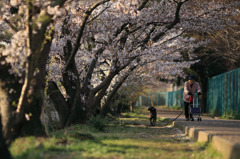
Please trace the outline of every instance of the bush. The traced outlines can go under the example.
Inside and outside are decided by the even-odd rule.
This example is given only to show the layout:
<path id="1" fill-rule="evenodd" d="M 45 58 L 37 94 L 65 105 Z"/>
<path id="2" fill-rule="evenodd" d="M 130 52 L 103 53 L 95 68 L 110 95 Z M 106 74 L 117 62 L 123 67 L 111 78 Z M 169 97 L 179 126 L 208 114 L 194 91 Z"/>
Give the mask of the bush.
<path id="1" fill-rule="evenodd" d="M 105 129 L 107 122 L 106 118 L 101 117 L 103 116 L 98 115 L 96 116 L 94 116 L 90 117 L 89 122 L 88 122 L 90 127 L 95 129 L 98 130 L 103 131 Z"/>

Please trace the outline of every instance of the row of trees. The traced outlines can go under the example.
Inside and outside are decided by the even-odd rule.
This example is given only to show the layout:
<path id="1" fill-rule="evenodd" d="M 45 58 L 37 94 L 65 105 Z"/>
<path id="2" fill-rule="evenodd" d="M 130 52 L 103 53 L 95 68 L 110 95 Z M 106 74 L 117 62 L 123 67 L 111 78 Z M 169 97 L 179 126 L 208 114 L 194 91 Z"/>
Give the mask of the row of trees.
<path id="1" fill-rule="evenodd" d="M 224 26 L 221 20 L 222 15 L 232 14 L 232 5 L 237 5 L 237 2 L 232 3 L 205 1 L 197 3 L 191 0 L 128 0 L 103 0 L 95 3 L 63 0 L 41 1 L 12 0 L 8 1 L 0 1 L 1 11 L 1 29 L 4 31 L 0 54 L 0 68 L 1 72 L 0 83 L 0 111 L 3 135 L 8 144 L 16 137 L 24 135 L 44 135 L 40 117 L 43 106 L 45 88 L 47 82 L 47 93 L 54 105 L 60 117 L 61 127 L 65 127 L 87 119 L 92 115 L 98 113 L 105 116 L 109 110 L 111 101 L 124 82 L 132 76 L 138 76 L 139 78 L 154 77 L 154 75 L 171 76 L 179 75 L 183 76 L 181 69 L 195 62 L 194 60 L 183 61 L 181 54 L 184 50 L 192 51 L 200 45 L 206 44 L 184 35 L 190 31 L 208 31 L 214 29 L 222 29 Z"/>

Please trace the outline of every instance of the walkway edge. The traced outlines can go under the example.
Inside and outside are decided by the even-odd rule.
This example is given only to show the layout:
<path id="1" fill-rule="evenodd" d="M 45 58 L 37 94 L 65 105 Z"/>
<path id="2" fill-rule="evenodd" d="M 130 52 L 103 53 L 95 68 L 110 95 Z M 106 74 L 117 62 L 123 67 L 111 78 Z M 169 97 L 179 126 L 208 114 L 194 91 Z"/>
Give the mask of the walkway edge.
<path id="1" fill-rule="evenodd" d="M 177 127 L 181 129 L 186 134 L 193 139 L 198 141 L 201 142 L 209 143 L 211 142 L 214 148 L 218 151 L 222 153 L 225 159 L 239 159 L 240 153 L 240 144 L 234 143 L 230 141 L 219 136 L 208 133 L 200 129 L 193 128 L 186 126 L 180 124 L 174 121 L 173 124 L 174 127 Z"/>

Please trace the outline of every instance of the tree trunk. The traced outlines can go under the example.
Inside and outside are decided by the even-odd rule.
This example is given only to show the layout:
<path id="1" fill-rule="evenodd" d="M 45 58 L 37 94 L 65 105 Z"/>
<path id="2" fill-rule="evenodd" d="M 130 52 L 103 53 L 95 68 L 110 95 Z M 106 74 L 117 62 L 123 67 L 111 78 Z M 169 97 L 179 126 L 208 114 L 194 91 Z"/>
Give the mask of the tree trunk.
<path id="1" fill-rule="evenodd" d="M 29 74 L 25 74 L 25 80 L 27 76 L 28 76 L 24 86 L 18 83 L 20 78 L 16 78 L 14 75 L 10 75 L 8 71 L 11 65 L 2 65 L 0 69 L 4 76 L 1 76 L 1 94 L 4 99 L 3 104 L 1 104 L 1 114 L 2 118 L 3 134 L 8 145 L 14 139 L 19 136 L 32 135 L 45 135 L 44 130 L 42 126 L 40 118 L 43 102 L 43 94 L 45 86 L 45 78 L 46 72 L 45 68 L 47 59 L 51 44 L 51 40 L 47 40 L 43 38 L 44 43 L 41 49 L 35 53 L 29 59 L 29 64 L 28 66 Z M 12 93 L 7 90 L 12 90 L 17 93 Z M 18 106 L 16 110 L 16 105 Z M 50 35 L 53 36 L 53 34 Z"/>
<path id="2" fill-rule="evenodd" d="M 14 113 L 16 109 L 16 104 L 18 103 L 18 99 L 20 95 L 21 87 L 22 87 L 18 82 L 19 78 L 14 76 L 15 75 L 10 75 L 9 71 L 7 71 L 11 68 L 9 64 L 4 64 L 6 65 L 0 65 L 0 70 L 1 74 L 0 79 L 0 114 L 2 126 L 2 132 L 8 146 L 14 138 L 19 135 L 15 130 L 16 123 L 14 115 Z M 0 62 L 5 61 L 5 57 L 0 57 Z M 12 105 L 15 104 L 15 106 Z"/>
<path id="3" fill-rule="evenodd" d="M 133 112 L 133 105 L 132 101 L 129 102 L 130 106 L 130 111 Z"/>
<path id="4" fill-rule="evenodd" d="M 40 117 L 42 109 L 43 101 L 43 94 L 45 86 L 46 64 L 49 53 L 52 40 L 54 32 L 52 29 L 48 29 L 48 27 L 53 21 L 52 16 L 48 14 L 45 10 L 41 10 L 37 18 L 33 20 L 33 16 L 39 13 L 36 13 L 33 6 L 32 1 L 27 1 L 26 18 L 26 29 L 28 37 L 26 39 L 26 50 L 25 54 L 28 55 L 27 60 L 25 64 L 26 69 L 23 74 L 24 84 L 19 84 L 19 78 L 9 73 L 10 65 L 5 62 L 5 57 L 0 56 L 0 60 L 6 63 L 4 64 L 0 64 L 0 70 L 1 74 L 0 79 L 0 95 L 2 99 L 0 99 L 0 108 L 2 127 L 3 125 L 2 132 L 7 144 L 8 144 L 18 136 L 33 135 L 45 135 L 44 130 L 41 123 Z M 51 5 L 53 7 L 58 6 L 62 7 L 65 1 L 65 0 L 59 1 L 53 1 Z M 37 24 L 40 24 L 40 28 L 34 26 Z"/>
<path id="5" fill-rule="evenodd" d="M 17 109 L 17 120 L 20 120 L 28 115 L 30 119 L 27 119 L 27 120 L 21 128 L 21 130 L 19 130 L 20 134 L 24 136 L 29 135 L 35 135 L 40 136 L 45 135 L 44 129 L 41 122 L 40 118 L 42 110 L 44 94 L 45 85 L 46 69 L 46 64 L 49 54 L 52 40 L 54 32 L 49 32 L 49 34 L 51 38 L 46 40 L 45 36 L 39 37 L 40 36 L 35 37 L 35 35 L 32 40 L 33 40 L 32 45 L 35 45 L 31 47 L 32 53 L 32 57 L 30 61 L 29 62 L 29 70 L 30 75 L 28 80 L 30 80 L 28 85 L 26 89 L 27 89 L 26 95 L 24 97 L 24 94 L 22 100 L 22 105 L 21 107 Z M 37 44 L 42 48 L 37 48 L 36 44 L 40 42 L 38 41 L 42 42 L 41 45 Z M 46 33 L 47 32 L 44 27 L 43 30 L 39 31 L 40 34 L 44 29 Z"/>
<path id="6" fill-rule="evenodd" d="M 81 122 L 84 118 L 85 120 L 85 116 L 83 112 L 84 110 L 83 111 L 82 106 L 83 104 L 81 103 L 80 92 L 80 87 L 78 83 L 77 88 L 77 90 L 75 96 L 74 95 L 74 100 L 70 113 L 69 117 L 66 123 L 66 126 L 72 126 L 70 125 L 78 123 Z"/>
<path id="7" fill-rule="evenodd" d="M 86 114 L 87 112 L 87 118 L 89 118 L 92 114 L 94 110 L 94 107 L 97 107 L 98 102 L 96 102 L 101 100 L 104 95 L 107 89 L 111 83 L 112 79 L 115 77 L 116 73 L 117 72 L 110 72 L 108 76 L 96 87 L 90 91 L 87 101 L 86 106 L 87 110 Z M 96 95 L 97 93 L 101 93 L 97 96 Z"/>
<path id="8" fill-rule="evenodd" d="M 2 130 L 1 117 L 0 118 L 0 154 L 1 158 L 6 159 L 11 159 L 11 156 L 9 152 L 3 136 Z"/>
<path id="9" fill-rule="evenodd" d="M 67 101 L 64 97 L 55 82 L 51 81 L 49 83 L 48 90 L 48 94 L 50 98 L 53 103 L 55 108 L 59 115 L 60 119 L 60 126 L 61 128 L 65 127 L 70 126 L 73 124 L 80 122 L 85 119 L 85 113 L 83 109 L 83 105 L 84 105 L 81 101 L 80 82 L 79 77 L 75 63 L 75 61 L 74 60 L 68 72 L 64 72 L 62 75 L 63 77 L 63 81 L 62 83 L 66 91 L 68 97 Z M 69 56 L 65 56 L 66 59 Z"/>
<path id="10" fill-rule="evenodd" d="M 70 111 L 69 108 L 69 107 L 64 97 L 61 93 L 56 83 L 52 81 L 49 81 L 48 84 L 48 88 L 47 92 L 50 98 L 53 103 L 55 108 L 58 113 L 60 120 L 60 128 L 64 128 L 65 125 L 69 116 Z"/>
<path id="11" fill-rule="evenodd" d="M 112 90 L 109 94 L 107 98 L 106 102 L 102 108 L 101 113 L 102 116 L 106 116 L 108 112 L 110 109 L 110 103 L 112 99 L 122 85 L 126 79 L 127 79 L 131 72 L 135 70 L 136 68 L 136 66 L 134 66 L 130 68 L 128 73 L 127 73 L 122 77 L 120 81 L 116 83 Z"/>

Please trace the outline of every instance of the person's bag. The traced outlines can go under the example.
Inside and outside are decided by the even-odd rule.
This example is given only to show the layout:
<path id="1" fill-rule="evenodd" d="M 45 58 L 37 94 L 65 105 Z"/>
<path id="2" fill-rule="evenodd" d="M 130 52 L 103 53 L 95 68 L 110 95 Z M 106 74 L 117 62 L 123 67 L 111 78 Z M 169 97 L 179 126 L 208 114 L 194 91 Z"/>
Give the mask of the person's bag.
<path id="1" fill-rule="evenodd" d="M 192 103 L 193 103 L 193 96 L 190 96 L 189 98 L 189 102 Z"/>

